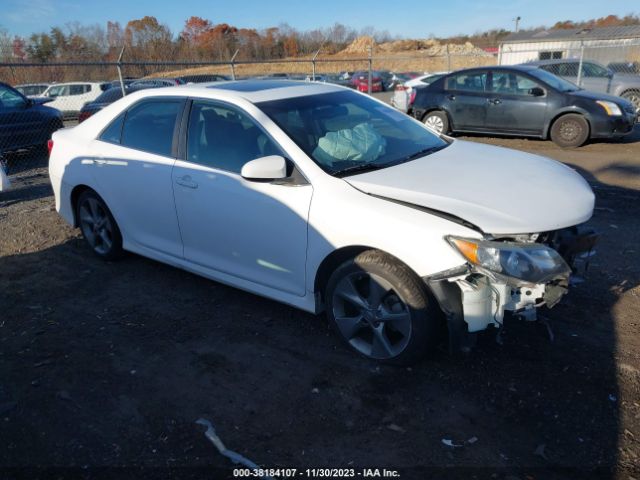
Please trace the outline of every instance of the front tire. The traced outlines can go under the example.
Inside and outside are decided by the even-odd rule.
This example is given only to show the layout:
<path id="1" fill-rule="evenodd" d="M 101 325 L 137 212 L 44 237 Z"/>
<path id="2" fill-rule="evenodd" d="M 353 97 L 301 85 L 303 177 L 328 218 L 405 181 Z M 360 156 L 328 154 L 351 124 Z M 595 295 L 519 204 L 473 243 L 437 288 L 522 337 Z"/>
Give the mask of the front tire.
<path id="1" fill-rule="evenodd" d="M 433 348 L 442 318 L 441 312 L 429 298 L 422 282 L 408 267 L 389 255 L 375 250 L 368 250 L 340 265 L 331 276 L 326 286 L 327 315 L 331 325 L 351 348 L 369 359 L 396 365 L 413 364 Z"/>
<path id="2" fill-rule="evenodd" d="M 621 97 L 631 102 L 634 106 L 636 110 L 636 113 L 640 114 L 640 90 L 628 90 L 621 94 Z"/>
<path id="3" fill-rule="evenodd" d="M 553 124 L 550 131 L 551 140 L 559 146 L 565 148 L 574 148 L 582 146 L 587 140 L 589 136 L 589 125 L 587 121 L 582 115 L 576 114 L 567 114 L 558 118 Z"/>
<path id="4" fill-rule="evenodd" d="M 426 114 L 423 118 L 423 123 L 439 134 L 447 134 L 449 131 L 449 125 L 448 118 L 445 112 L 441 111 L 431 111 Z"/>
<path id="5" fill-rule="evenodd" d="M 91 190 L 87 190 L 82 193 L 78 199 L 76 207 L 76 216 L 78 224 L 85 240 L 89 246 L 96 255 L 104 260 L 114 260 L 120 257 L 123 253 L 122 246 L 122 237 L 119 228 L 106 204 L 97 193 Z"/>

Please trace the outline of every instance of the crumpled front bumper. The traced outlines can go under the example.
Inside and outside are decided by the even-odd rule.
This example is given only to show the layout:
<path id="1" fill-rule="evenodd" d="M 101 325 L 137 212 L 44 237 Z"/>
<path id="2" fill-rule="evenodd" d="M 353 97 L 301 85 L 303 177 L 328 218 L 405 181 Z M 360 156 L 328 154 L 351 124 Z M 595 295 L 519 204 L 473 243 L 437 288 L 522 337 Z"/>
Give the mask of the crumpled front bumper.
<path id="1" fill-rule="evenodd" d="M 560 253 L 571 268 L 571 272 L 544 283 L 535 284 L 481 270 L 469 264 L 424 278 L 427 284 L 439 303 L 448 320 L 450 346 L 452 350 L 468 350 L 473 342 L 467 335 L 484 330 L 489 326 L 502 327 L 505 312 L 510 312 L 523 319 L 532 321 L 537 319 L 537 308 L 546 305 L 549 309 L 556 305 L 567 292 L 571 281 L 585 273 L 590 259 L 595 253 L 594 249 L 598 236 L 593 230 L 581 227 L 573 227 L 541 235 L 540 240 Z"/>

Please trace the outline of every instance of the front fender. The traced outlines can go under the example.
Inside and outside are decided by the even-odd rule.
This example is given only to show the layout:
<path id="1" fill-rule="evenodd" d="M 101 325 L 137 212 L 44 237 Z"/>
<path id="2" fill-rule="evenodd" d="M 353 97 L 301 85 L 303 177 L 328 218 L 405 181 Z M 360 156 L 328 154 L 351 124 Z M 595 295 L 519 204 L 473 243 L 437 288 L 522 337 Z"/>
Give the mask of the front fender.
<path id="1" fill-rule="evenodd" d="M 356 189 L 341 179 L 329 179 L 330 188 L 315 188 L 309 215 L 307 270 L 307 283 L 309 290 L 313 289 L 317 272 L 324 259 L 338 249 L 362 246 L 383 251 L 395 257 L 412 269 L 418 276 L 423 277 L 460 266 L 465 261 L 445 240 L 446 234 L 479 238 L 483 235 L 472 229 L 418 209 L 366 194 Z"/>

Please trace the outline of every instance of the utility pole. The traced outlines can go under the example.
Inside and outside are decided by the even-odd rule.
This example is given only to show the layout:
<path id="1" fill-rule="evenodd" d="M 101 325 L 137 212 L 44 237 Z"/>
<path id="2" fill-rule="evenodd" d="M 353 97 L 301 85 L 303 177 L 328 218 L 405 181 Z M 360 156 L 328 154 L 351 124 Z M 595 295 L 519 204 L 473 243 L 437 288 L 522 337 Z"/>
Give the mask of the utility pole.
<path id="1" fill-rule="evenodd" d="M 515 23 L 515 32 L 517 33 L 519 30 L 519 23 L 522 17 L 518 16 L 514 19 Z"/>

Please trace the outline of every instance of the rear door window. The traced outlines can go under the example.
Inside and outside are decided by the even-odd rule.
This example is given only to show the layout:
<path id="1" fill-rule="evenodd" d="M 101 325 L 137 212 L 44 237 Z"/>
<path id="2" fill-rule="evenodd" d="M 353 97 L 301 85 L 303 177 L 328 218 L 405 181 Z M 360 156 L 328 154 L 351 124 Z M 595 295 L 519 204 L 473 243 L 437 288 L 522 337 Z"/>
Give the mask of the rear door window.
<path id="1" fill-rule="evenodd" d="M 172 146 L 176 121 L 182 109 L 183 102 L 179 100 L 163 100 L 144 101 L 133 106 L 127 112 L 122 129 L 121 145 L 134 149 L 169 157 L 172 157 Z"/>
<path id="2" fill-rule="evenodd" d="M 449 90 L 473 92 L 484 92 L 486 87 L 487 73 L 486 71 L 480 71 L 478 72 L 466 72 L 451 76 L 447 80 L 447 89 Z"/>

